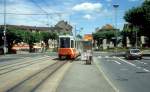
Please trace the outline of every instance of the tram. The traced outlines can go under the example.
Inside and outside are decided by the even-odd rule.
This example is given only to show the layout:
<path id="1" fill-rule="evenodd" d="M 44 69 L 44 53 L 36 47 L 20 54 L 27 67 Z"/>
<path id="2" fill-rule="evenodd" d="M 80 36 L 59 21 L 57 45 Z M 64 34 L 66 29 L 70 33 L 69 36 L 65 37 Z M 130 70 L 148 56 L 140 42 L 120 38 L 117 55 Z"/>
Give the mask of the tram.
<path id="1" fill-rule="evenodd" d="M 77 45 L 75 38 L 73 36 L 67 35 L 63 35 L 59 36 L 59 42 L 58 51 L 58 55 L 59 59 L 67 58 L 68 59 L 74 59 L 81 54 L 80 53 L 77 49 L 76 47 L 76 43 Z"/>

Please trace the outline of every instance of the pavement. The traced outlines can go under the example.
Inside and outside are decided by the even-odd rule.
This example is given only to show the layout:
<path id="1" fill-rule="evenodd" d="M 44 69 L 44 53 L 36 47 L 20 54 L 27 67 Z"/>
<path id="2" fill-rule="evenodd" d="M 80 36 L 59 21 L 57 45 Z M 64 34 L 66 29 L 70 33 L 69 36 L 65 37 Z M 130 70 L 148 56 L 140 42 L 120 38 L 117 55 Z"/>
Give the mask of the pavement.
<path id="1" fill-rule="evenodd" d="M 113 86 L 114 87 L 119 91 L 117 92 L 150 92 L 150 84 L 149 80 L 150 76 L 150 57 L 143 57 L 143 59 L 139 60 L 127 60 L 122 57 L 111 56 L 110 54 L 99 53 L 99 56 L 95 57 L 95 58 L 94 62 L 99 66 L 101 70 Z"/>
<path id="2" fill-rule="evenodd" d="M 74 61 L 71 68 L 68 70 L 63 79 L 59 85 L 56 91 L 57 92 L 115 92 L 115 90 L 113 88 L 104 77 L 103 75 L 98 69 L 94 63 L 91 65 L 86 65 L 82 62 L 84 61 Z"/>

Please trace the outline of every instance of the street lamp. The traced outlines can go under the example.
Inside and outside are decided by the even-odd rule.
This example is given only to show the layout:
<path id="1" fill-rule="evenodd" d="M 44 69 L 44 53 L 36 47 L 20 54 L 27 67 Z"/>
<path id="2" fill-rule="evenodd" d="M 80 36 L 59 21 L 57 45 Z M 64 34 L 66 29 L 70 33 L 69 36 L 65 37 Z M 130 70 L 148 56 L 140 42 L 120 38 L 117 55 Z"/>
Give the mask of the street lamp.
<path id="1" fill-rule="evenodd" d="M 6 0 L 4 0 L 4 27 L 3 34 L 4 38 L 3 36 L 4 43 L 3 50 L 4 50 L 4 54 L 6 54 Z"/>
<path id="2" fill-rule="evenodd" d="M 114 7 L 115 15 L 115 21 L 116 33 L 115 32 L 116 36 L 116 54 L 117 52 L 117 39 L 118 41 L 117 36 L 118 36 L 117 33 L 117 8 L 120 6 L 118 4 L 114 4 L 113 7 Z"/>

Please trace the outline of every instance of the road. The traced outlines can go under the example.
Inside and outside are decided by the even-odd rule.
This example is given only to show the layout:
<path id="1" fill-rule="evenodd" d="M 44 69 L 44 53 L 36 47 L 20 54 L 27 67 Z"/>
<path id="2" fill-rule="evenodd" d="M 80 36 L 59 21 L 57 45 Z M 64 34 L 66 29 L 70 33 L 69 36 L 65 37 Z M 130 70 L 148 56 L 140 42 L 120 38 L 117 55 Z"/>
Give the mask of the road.
<path id="1" fill-rule="evenodd" d="M 48 90 L 54 90 L 55 90 L 61 78 L 64 74 L 67 69 L 65 71 L 65 68 L 70 63 L 66 62 L 60 62 L 57 60 L 55 55 L 51 55 L 43 53 L 33 54 L 33 53 L 31 54 L 12 55 L 8 55 L 2 56 L 0 58 L 0 92 L 48 92 Z M 59 70 L 59 72 L 59 76 L 57 71 L 58 70 Z M 51 88 L 49 88 L 49 85 L 51 85 Z M 58 69 L 61 68 L 64 67 L 63 69 Z M 50 91 L 52 92 L 54 91 Z M 54 77 L 51 77 L 52 76 Z M 46 86 L 43 86 L 44 85 Z"/>
<path id="2" fill-rule="evenodd" d="M 10 55 L 0 56 L 0 92 L 78 92 L 92 92 L 90 91 L 97 92 L 149 92 L 150 90 L 150 84 L 149 80 L 150 76 L 150 57 L 145 57 L 144 56 L 142 60 L 127 60 L 120 56 L 115 56 L 116 53 L 110 52 L 112 53 L 106 52 L 95 52 L 94 55 L 94 62 L 90 65 L 85 65 L 82 61 L 78 60 L 80 61 L 69 62 L 65 64 L 64 63 L 59 61 L 59 64 L 57 64 L 56 53 L 50 53 L 24 54 Z M 54 66 L 60 67 L 60 69 L 58 69 Z M 55 72 L 53 71 L 58 70 Z"/>
<path id="3" fill-rule="evenodd" d="M 95 56 L 94 61 L 99 69 L 101 70 L 106 77 L 109 82 L 119 91 L 117 92 L 150 92 L 150 84 L 149 80 L 150 76 L 150 57 L 143 57 L 143 59 L 141 60 L 127 60 L 123 58 L 125 57 L 120 57 L 112 56 L 112 54 L 108 53 L 96 53 Z"/>

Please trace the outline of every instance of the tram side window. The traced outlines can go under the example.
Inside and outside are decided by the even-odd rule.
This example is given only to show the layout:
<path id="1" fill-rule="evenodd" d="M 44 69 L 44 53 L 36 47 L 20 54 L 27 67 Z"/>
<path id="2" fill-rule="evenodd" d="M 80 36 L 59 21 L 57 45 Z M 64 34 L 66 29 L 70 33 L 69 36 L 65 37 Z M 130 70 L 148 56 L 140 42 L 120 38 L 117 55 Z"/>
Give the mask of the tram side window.
<path id="1" fill-rule="evenodd" d="M 74 42 L 75 41 L 71 40 L 71 48 L 74 48 Z"/>
<path id="2" fill-rule="evenodd" d="M 70 38 L 60 38 L 60 48 L 70 48 Z"/>

